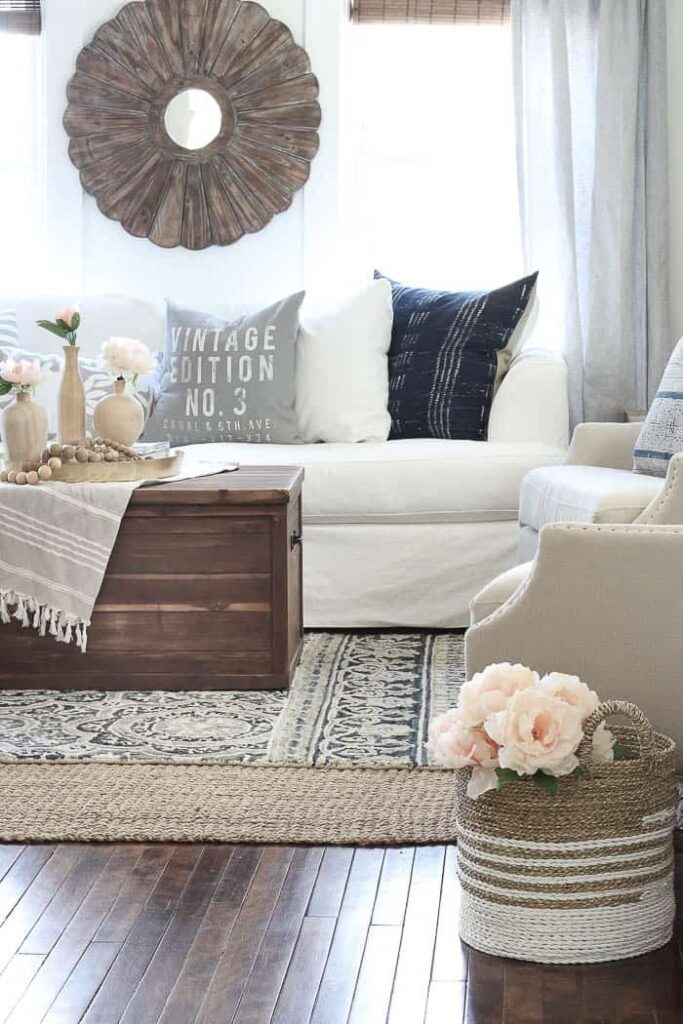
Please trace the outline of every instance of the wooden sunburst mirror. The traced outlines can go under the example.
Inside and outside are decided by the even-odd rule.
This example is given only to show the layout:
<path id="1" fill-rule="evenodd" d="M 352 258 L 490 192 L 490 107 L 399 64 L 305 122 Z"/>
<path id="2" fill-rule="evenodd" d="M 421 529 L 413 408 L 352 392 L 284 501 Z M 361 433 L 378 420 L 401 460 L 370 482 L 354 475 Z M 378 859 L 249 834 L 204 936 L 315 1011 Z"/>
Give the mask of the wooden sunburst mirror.
<path id="1" fill-rule="evenodd" d="M 102 25 L 77 57 L 76 72 L 69 82 L 65 127 L 71 139 L 68 149 L 85 189 L 96 197 L 99 209 L 136 237 L 146 237 L 159 246 L 200 250 L 212 245 L 231 245 L 246 233 L 259 231 L 277 214 L 290 207 L 294 193 L 306 183 L 319 143 L 320 107 L 317 101 L 319 89 L 306 52 L 294 42 L 291 31 L 257 3 L 246 0 L 146 0 L 127 4 L 114 19 Z"/>

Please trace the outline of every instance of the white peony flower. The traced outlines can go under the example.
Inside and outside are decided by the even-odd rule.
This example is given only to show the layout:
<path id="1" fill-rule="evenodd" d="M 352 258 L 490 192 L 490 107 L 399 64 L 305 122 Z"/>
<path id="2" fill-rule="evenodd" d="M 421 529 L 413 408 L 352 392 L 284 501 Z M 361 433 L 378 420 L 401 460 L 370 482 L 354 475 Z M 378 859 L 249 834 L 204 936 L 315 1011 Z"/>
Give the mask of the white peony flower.
<path id="1" fill-rule="evenodd" d="M 103 343 L 101 351 L 101 360 L 103 365 L 109 372 L 118 377 L 133 377 L 152 372 L 156 366 L 155 358 L 145 344 L 135 339 L 113 337 Z"/>
<path id="2" fill-rule="evenodd" d="M 490 715 L 505 708 L 510 697 L 519 691 L 537 686 L 539 678 L 537 673 L 524 666 L 504 663 L 489 666 L 482 672 L 477 674 L 461 688 L 458 707 L 461 714 L 461 720 L 467 725 L 473 727 L 482 725 Z"/>
<path id="3" fill-rule="evenodd" d="M 476 767 L 472 769 L 472 774 L 467 787 L 467 796 L 471 799 L 475 800 L 484 793 L 490 790 L 497 789 L 498 783 L 498 777 L 495 768 Z"/>
<path id="4" fill-rule="evenodd" d="M 593 735 L 592 751 L 592 760 L 597 763 L 609 763 L 614 761 L 614 745 L 616 741 L 614 736 L 607 728 L 605 722 L 601 722 L 598 726 Z"/>
<path id="5" fill-rule="evenodd" d="M 463 723 L 458 710 L 451 710 L 433 720 L 430 724 L 428 749 L 431 760 L 435 763 L 447 768 L 456 769 L 477 765 L 492 768 L 497 766 L 497 748 L 482 728 L 470 728 Z"/>
<path id="6" fill-rule="evenodd" d="M 492 714 L 485 722 L 486 733 L 499 745 L 499 762 L 501 767 L 511 769 L 521 775 L 533 775 L 539 770 L 555 776 L 569 775 L 578 765 L 576 751 L 583 737 L 580 712 L 574 707 L 534 687 L 520 690 L 512 697 L 504 710 Z"/>
<path id="7" fill-rule="evenodd" d="M 579 711 L 583 722 L 599 707 L 600 700 L 597 693 L 589 688 L 579 677 L 553 672 L 543 677 L 540 681 L 539 686 L 547 695 L 555 697 L 574 707 Z"/>
<path id="8" fill-rule="evenodd" d="M 0 366 L 0 377 L 7 382 L 19 388 L 36 387 L 44 380 L 46 375 L 38 360 L 18 360 L 7 359 Z"/>

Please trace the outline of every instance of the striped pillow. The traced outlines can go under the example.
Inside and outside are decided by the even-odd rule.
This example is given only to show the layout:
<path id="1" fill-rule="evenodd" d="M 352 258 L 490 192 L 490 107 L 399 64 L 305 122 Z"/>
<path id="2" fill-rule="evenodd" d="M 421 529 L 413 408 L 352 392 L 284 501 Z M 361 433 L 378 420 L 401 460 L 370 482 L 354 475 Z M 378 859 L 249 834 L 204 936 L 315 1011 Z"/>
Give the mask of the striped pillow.
<path id="1" fill-rule="evenodd" d="M 681 339 L 674 350 L 663 376 L 656 396 L 641 430 L 634 452 L 634 470 L 639 473 L 662 477 L 666 475 L 669 461 L 674 454 L 683 451 L 683 339 Z"/>
<path id="2" fill-rule="evenodd" d="M 0 351 L 7 345 L 14 347 L 18 347 L 18 333 L 16 316 L 13 310 L 0 310 Z"/>

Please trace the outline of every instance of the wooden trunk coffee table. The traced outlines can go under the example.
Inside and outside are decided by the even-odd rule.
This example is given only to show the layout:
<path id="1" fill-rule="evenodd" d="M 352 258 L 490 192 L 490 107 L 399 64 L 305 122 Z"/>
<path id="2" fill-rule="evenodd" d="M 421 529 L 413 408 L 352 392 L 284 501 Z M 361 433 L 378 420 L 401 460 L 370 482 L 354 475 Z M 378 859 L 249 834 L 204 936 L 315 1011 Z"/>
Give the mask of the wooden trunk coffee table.
<path id="1" fill-rule="evenodd" d="M 244 467 L 232 473 L 135 490 L 122 523 L 92 619 L 86 654 L 14 624 L 1 626 L 0 688 L 91 689 L 106 690 L 139 689 L 204 690 L 209 689 L 276 689 L 288 687 L 300 655 L 303 639 L 302 598 L 301 505 L 302 469 L 287 467 Z"/>

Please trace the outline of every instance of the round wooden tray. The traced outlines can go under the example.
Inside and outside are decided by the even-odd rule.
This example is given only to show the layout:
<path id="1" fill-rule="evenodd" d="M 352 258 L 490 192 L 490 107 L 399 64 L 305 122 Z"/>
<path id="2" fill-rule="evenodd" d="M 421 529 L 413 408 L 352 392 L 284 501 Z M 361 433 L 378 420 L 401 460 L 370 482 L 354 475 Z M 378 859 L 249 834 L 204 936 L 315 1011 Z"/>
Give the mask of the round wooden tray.
<path id="1" fill-rule="evenodd" d="M 148 458 L 127 462 L 116 462 L 84 463 L 72 462 L 63 464 L 59 470 L 54 470 L 52 478 L 55 481 L 71 483 L 90 483 L 136 481 L 162 479 L 175 476 L 181 471 L 184 456 L 183 452 L 172 451 L 165 456 Z"/>

